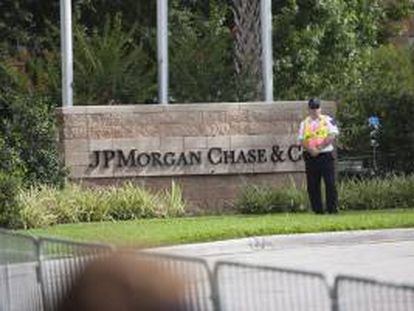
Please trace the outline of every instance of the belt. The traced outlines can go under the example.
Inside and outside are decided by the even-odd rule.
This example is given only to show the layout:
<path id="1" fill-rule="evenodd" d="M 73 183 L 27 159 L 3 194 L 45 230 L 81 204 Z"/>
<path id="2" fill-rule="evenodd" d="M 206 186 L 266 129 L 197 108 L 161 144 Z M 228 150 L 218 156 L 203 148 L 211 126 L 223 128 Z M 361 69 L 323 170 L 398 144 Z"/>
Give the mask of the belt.
<path id="1" fill-rule="evenodd" d="M 304 150 L 303 155 L 304 160 L 315 159 L 324 157 L 332 154 L 332 151 L 322 152 L 320 153 L 316 156 L 311 156 L 309 152 L 305 151 Z"/>

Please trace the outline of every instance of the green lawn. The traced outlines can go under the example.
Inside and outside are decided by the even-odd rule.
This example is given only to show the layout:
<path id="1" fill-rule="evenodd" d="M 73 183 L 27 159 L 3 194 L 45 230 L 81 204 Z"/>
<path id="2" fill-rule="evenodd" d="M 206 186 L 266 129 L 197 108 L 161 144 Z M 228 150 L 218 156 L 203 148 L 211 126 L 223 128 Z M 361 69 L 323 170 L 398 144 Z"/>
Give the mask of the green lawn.
<path id="1" fill-rule="evenodd" d="M 264 235 L 294 233 L 352 230 L 365 229 L 398 228 L 414 227 L 414 209 L 401 210 L 365 211 L 342 212 L 334 216 L 306 214 L 241 215 L 210 216 L 167 219 L 154 219 L 118 222 L 85 223 L 77 224 L 60 225 L 43 229 L 37 229 L 26 231 L 36 235 L 54 236 L 86 241 L 97 241 L 115 243 L 119 245 L 137 245 L 146 246 L 165 245 L 196 242 L 221 240 L 233 238 Z"/>

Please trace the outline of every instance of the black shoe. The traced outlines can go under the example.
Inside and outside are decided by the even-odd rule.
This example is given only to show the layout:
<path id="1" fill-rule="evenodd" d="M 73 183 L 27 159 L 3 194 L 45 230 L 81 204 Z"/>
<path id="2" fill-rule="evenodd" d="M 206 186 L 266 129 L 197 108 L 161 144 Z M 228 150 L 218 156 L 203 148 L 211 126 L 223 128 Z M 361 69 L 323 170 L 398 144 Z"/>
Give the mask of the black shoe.
<path id="1" fill-rule="evenodd" d="M 332 210 L 334 211 L 328 211 L 328 214 L 338 214 L 338 211 L 336 210 Z"/>

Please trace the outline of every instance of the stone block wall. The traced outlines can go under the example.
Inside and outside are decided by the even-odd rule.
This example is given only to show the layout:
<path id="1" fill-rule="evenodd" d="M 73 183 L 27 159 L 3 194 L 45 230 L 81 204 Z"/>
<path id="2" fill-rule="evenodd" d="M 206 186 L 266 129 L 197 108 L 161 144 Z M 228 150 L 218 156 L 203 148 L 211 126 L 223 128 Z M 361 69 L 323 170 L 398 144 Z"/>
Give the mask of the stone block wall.
<path id="1" fill-rule="evenodd" d="M 306 102 L 302 102 L 190 104 L 156 105 L 89 106 L 78 106 L 67 108 L 59 108 L 57 112 L 61 154 L 70 173 L 70 179 L 88 185 L 108 185 L 131 181 L 155 189 L 168 188 L 173 180 L 183 187 L 185 198 L 189 200 L 194 209 L 212 209 L 219 210 L 231 205 L 241 188 L 247 184 L 284 184 L 288 182 L 303 182 L 304 168 L 296 142 L 297 133 L 300 121 L 306 116 L 307 109 Z M 330 114 L 334 112 L 335 104 L 331 102 L 323 102 L 323 109 Z"/>

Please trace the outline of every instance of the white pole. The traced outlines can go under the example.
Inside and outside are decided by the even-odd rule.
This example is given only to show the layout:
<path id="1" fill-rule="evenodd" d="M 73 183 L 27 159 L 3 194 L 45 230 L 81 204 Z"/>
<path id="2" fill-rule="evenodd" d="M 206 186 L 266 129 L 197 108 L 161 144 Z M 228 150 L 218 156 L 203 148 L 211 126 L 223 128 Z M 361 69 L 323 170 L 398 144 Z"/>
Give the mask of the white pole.
<path id="1" fill-rule="evenodd" d="M 61 46 L 62 68 L 62 105 L 65 107 L 71 107 L 73 104 L 73 59 L 72 36 L 72 17 L 71 0 L 60 0 L 60 13 L 61 35 Z"/>
<path id="2" fill-rule="evenodd" d="M 157 0 L 157 43 L 158 65 L 158 97 L 159 103 L 164 104 L 168 104 L 168 83 L 169 85 L 168 76 L 168 0 Z"/>
<path id="3" fill-rule="evenodd" d="M 261 2 L 260 10 L 261 24 L 262 58 L 262 72 L 264 88 L 264 98 L 266 102 L 273 102 L 273 62 L 272 39 L 272 11 L 271 0 L 260 0 Z"/>

